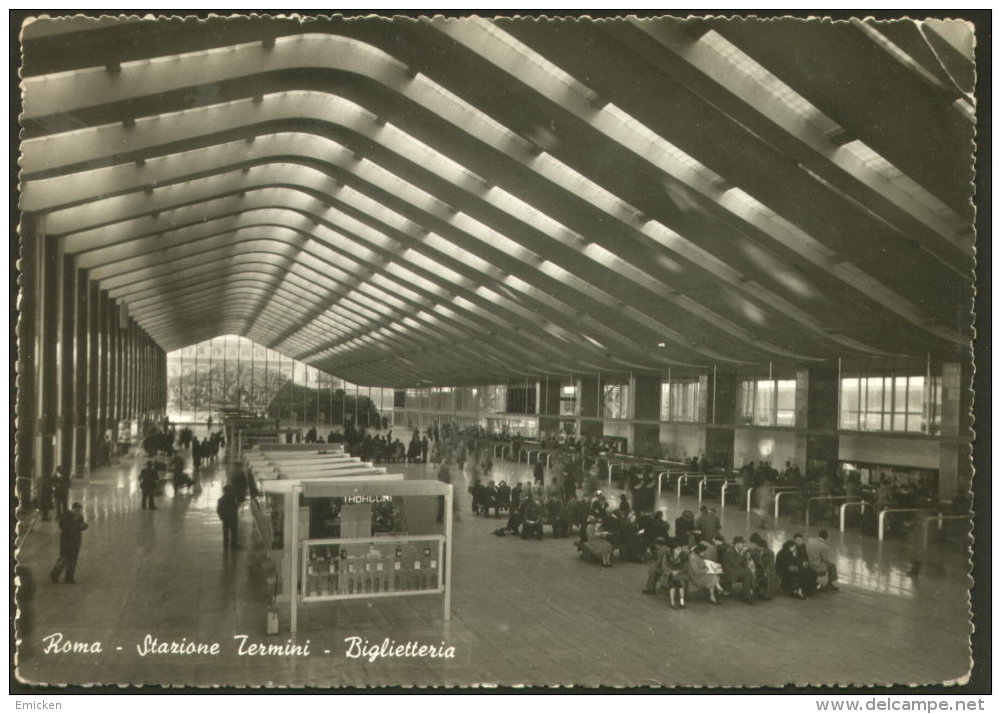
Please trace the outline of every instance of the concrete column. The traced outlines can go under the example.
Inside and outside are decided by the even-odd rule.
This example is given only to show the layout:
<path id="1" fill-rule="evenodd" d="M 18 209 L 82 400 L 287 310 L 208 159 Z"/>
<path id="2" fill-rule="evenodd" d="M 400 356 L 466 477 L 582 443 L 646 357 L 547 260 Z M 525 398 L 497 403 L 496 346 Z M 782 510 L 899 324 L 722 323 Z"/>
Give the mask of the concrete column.
<path id="1" fill-rule="evenodd" d="M 88 339 L 89 333 L 88 329 L 90 285 L 85 270 L 77 269 L 76 274 L 75 307 L 75 338 L 73 374 L 74 400 L 74 432 L 72 442 L 72 472 L 75 477 L 82 477 L 87 469 L 88 416 L 89 350 Z"/>
<path id="2" fill-rule="evenodd" d="M 59 331 L 59 404 L 57 434 L 58 444 L 58 464 L 64 467 L 68 473 L 73 474 L 73 444 L 75 433 L 75 332 L 77 291 L 76 284 L 77 273 L 74 256 L 60 256 L 60 300 Z"/>
<path id="3" fill-rule="evenodd" d="M 110 401 L 111 378 L 110 369 L 110 352 L 111 348 L 110 333 L 110 325 L 112 308 L 110 299 L 105 291 L 100 291 L 98 300 L 99 360 L 98 385 L 97 391 L 98 399 L 98 407 L 97 438 L 103 440 L 106 432 L 111 426 L 110 412 L 111 408 Z"/>
<path id="4" fill-rule="evenodd" d="M 558 377 L 544 377 L 538 384 L 539 402 L 538 406 L 539 420 L 539 431 L 540 437 L 546 434 L 557 434 L 561 428 L 561 423 L 559 414 L 560 408 L 560 392 L 561 382 Z"/>
<path id="5" fill-rule="evenodd" d="M 603 435 L 603 421 L 600 415 L 601 395 L 600 391 L 599 376 L 582 376 L 577 378 L 578 428 L 578 434 L 580 438 L 592 437 L 599 438 Z"/>
<path id="6" fill-rule="evenodd" d="M 138 366 L 137 412 L 141 423 L 148 418 L 149 411 L 148 398 L 152 387 L 151 383 L 152 375 L 149 365 L 149 356 L 148 341 L 144 333 L 137 328 Z"/>
<path id="7" fill-rule="evenodd" d="M 38 277 L 40 245 L 36 231 L 37 225 L 34 214 L 26 213 L 21 216 L 20 233 L 19 287 L 21 291 L 16 332 L 18 341 L 18 356 L 16 382 L 18 393 L 16 408 L 17 428 L 15 436 L 15 472 L 17 480 L 17 496 L 23 508 L 32 505 L 32 478 L 38 475 L 37 462 L 34 456 L 37 413 L 36 375 L 38 354 L 38 340 L 37 323 L 39 314 L 40 288 Z"/>
<path id="8" fill-rule="evenodd" d="M 632 400 L 633 410 L 631 418 L 652 423 L 635 423 L 631 425 L 629 441 L 631 450 L 636 455 L 657 458 L 661 457 L 660 437 L 661 383 L 661 377 L 641 376 L 633 375 L 630 380 L 630 391 L 633 396 Z"/>
<path id="9" fill-rule="evenodd" d="M 122 414 L 120 406 L 121 387 L 120 383 L 121 373 L 121 348 L 119 322 L 119 310 L 117 304 L 112 299 L 109 303 L 109 336 L 108 387 L 108 429 L 110 430 L 113 447 L 117 448 L 118 432 L 118 423 Z"/>
<path id="10" fill-rule="evenodd" d="M 104 432 L 100 429 L 99 412 L 100 358 L 100 338 L 101 334 L 100 313 L 100 293 L 96 283 L 88 281 L 87 351 L 86 410 L 86 430 L 85 441 L 86 445 L 85 462 L 87 470 L 93 469 L 96 455 L 95 447 Z"/>
<path id="11" fill-rule="evenodd" d="M 58 348 L 60 291 L 58 254 L 55 239 L 39 232 L 38 292 L 40 307 L 36 322 L 38 355 L 36 365 L 36 392 L 38 396 L 36 407 L 35 443 L 34 447 L 35 475 L 53 471 L 55 464 L 55 442 L 59 402 L 58 385 Z"/>
<path id="12" fill-rule="evenodd" d="M 798 370 L 796 374 L 796 413 L 795 417 L 796 435 L 795 459 L 802 472 L 819 478 L 826 473 L 835 473 L 838 467 L 839 457 L 838 418 L 839 373 L 836 363 L 814 366 Z"/>
<path id="13" fill-rule="evenodd" d="M 134 419 L 134 393 L 135 383 L 134 379 L 133 326 L 131 318 L 127 318 L 122 329 L 123 373 L 122 417 L 130 420 Z"/>
<path id="14" fill-rule="evenodd" d="M 735 374 L 721 372 L 715 365 L 709 373 L 707 382 L 706 433 L 704 458 L 708 460 L 712 467 L 730 468 L 734 467 L 734 425 L 736 410 L 737 379 Z"/>
<path id="15" fill-rule="evenodd" d="M 958 495 L 964 495 L 970 491 L 972 483 L 972 442 L 973 436 L 970 410 L 972 406 L 972 385 L 971 374 L 967 364 L 945 362 L 942 366 L 941 387 L 941 424 L 939 454 L 939 498 L 943 501 L 950 501 Z"/>

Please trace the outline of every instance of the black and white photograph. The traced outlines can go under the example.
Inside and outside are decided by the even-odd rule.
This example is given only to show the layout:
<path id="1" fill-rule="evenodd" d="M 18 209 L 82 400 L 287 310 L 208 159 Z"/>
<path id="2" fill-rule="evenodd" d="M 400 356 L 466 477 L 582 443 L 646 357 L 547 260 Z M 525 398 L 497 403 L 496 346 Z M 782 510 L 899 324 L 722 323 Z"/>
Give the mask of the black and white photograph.
<path id="1" fill-rule="evenodd" d="M 990 441 L 973 409 L 987 402 L 974 319 L 986 238 L 977 229 L 983 127 L 977 92 L 984 27 L 961 13 L 825 14 L 475 14 L 84 13 L 41 11 L 11 20 L 21 102 L 12 109 L 16 236 L 11 237 L 12 682 L 50 692 L 85 687 L 343 691 L 432 688 L 638 688 L 669 693 L 693 688 L 960 687 L 970 684 L 983 601 L 974 584 L 990 582 L 989 540 L 980 537 L 990 476 L 973 459 Z"/>

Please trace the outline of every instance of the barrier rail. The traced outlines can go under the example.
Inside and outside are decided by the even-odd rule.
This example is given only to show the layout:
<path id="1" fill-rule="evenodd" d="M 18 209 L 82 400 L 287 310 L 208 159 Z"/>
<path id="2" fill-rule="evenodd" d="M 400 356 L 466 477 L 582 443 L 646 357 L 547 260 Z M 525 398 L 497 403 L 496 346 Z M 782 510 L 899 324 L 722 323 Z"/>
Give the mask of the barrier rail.
<path id="1" fill-rule="evenodd" d="M 797 486 L 772 486 L 772 494 L 778 494 L 787 491 L 798 491 L 801 489 Z M 748 491 L 748 513 L 751 513 L 751 499 L 754 498 L 754 493 L 760 487 L 752 486 Z"/>
<path id="2" fill-rule="evenodd" d="M 814 497 L 808 498 L 806 506 L 805 521 L 807 528 L 810 524 L 810 506 L 815 501 L 830 501 L 841 500 L 847 498 L 846 496 L 818 496 Z"/>
<path id="3" fill-rule="evenodd" d="M 914 513 L 925 512 L 936 509 L 922 508 L 906 508 L 902 509 L 894 508 L 885 508 L 880 511 L 878 518 L 878 538 L 881 542 L 884 538 L 885 519 L 886 513 Z M 939 512 L 939 516 L 941 516 L 941 512 Z"/>
<path id="4" fill-rule="evenodd" d="M 625 465 L 622 463 L 608 463 L 608 487 L 611 488 L 612 482 L 613 469 L 618 468 L 624 471 Z"/>
<path id="5" fill-rule="evenodd" d="M 781 497 L 792 494 L 799 494 L 799 489 L 794 487 L 794 490 L 787 490 L 775 493 L 774 506 L 774 516 L 777 520 L 780 515 L 780 505 Z"/>
<path id="6" fill-rule="evenodd" d="M 730 482 L 729 477 L 721 476 L 705 476 L 699 481 L 698 490 L 698 504 L 701 506 L 703 498 L 703 492 L 705 484 L 711 481 L 715 483 L 721 482 L 726 483 Z"/>
<path id="7" fill-rule="evenodd" d="M 725 512 L 726 504 L 726 495 L 728 486 L 738 486 L 740 485 L 739 481 L 729 480 L 722 485 L 721 490 L 721 502 L 720 506 L 721 512 Z M 751 510 L 748 508 L 748 512 Z M 738 500 L 739 502 L 739 495 Z"/>
<path id="8" fill-rule="evenodd" d="M 498 456 L 503 456 L 503 452 L 507 445 L 507 444 L 503 443 L 499 443 L 494 445 L 493 450 L 493 457 L 498 459 Z M 498 454 L 498 449 L 500 449 L 500 454 Z"/>
<path id="9" fill-rule="evenodd" d="M 840 531 L 845 531 L 846 512 L 849 507 L 856 506 L 860 506 L 860 514 L 865 512 L 866 509 L 870 504 L 864 501 L 858 500 L 860 501 L 850 501 L 841 505 L 839 510 L 840 516 L 839 518 L 840 522 Z"/>
<path id="10" fill-rule="evenodd" d="M 693 477 L 699 476 L 702 474 L 691 474 L 687 472 L 680 475 L 677 481 L 677 496 L 679 500 L 681 497 L 681 493 L 684 483 L 686 483 L 688 478 Z"/>
<path id="11" fill-rule="evenodd" d="M 928 541 L 928 526 L 931 521 L 937 520 L 939 530 L 942 530 L 942 521 L 947 520 L 963 520 L 970 521 L 973 517 L 970 515 L 944 515 L 940 513 L 936 516 L 931 516 L 924 519 L 923 542 L 923 546 L 927 549 Z"/>
<path id="12" fill-rule="evenodd" d="M 681 475 L 685 473 L 684 471 L 674 470 L 666 470 L 658 472 L 657 477 L 657 498 L 659 499 L 662 493 L 663 477 L 668 476 L 677 475 Z"/>

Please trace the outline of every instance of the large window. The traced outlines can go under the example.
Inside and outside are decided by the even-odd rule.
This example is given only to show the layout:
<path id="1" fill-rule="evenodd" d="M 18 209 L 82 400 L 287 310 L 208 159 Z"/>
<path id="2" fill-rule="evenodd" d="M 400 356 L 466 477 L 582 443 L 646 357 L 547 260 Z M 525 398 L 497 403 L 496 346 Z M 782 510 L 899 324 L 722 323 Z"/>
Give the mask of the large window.
<path id="1" fill-rule="evenodd" d="M 848 430 L 913 432 L 935 434 L 939 432 L 941 403 L 940 381 L 936 376 L 930 380 L 923 375 L 911 376 L 868 376 L 860 375 L 841 378 L 841 395 L 840 428 Z"/>
<path id="2" fill-rule="evenodd" d="M 562 385 L 560 393 L 560 416 L 575 416 L 577 403 L 577 386 L 572 385 Z"/>
<path id="3" fill-rule="evenodd" d="M 760 426 L 779 426 L 790 427 L 795 426 L 795 410 L 796 382 L 793 378 L 789 380 L 772 379 L 738 381 L 737 398 L 737 423 Z"/>
<path id="4" fill-rule="evenodd" d="M 629 388 L 628 384 L 616 383 L 618 384 L 602 384 L 602 418 L 623 419 L 629 417 Z"/>
<path id="5" fill-rule="evenodd" d="M 661 398 L 660 417 L 661 421 L 698 422 L 705 422 L 706 396 L 706 388 L 705 379 L 692 378 L 692 379 L 669 380 L 661 382 Z"/>
<path id="6" fill-rule="evenodd" d="M 348 385 L 334 377 L 239 336 L 229 334 L 167 353 L 168 395 L 167 415 L 177 423 L 212 422 L 219 423 L 224 413 L 233 412 L 268 416 L 289 424 L 342 424 L 346 418 L 361 425 L 374 425 L 379 421 L 374 395 L 381 392 Z"/>

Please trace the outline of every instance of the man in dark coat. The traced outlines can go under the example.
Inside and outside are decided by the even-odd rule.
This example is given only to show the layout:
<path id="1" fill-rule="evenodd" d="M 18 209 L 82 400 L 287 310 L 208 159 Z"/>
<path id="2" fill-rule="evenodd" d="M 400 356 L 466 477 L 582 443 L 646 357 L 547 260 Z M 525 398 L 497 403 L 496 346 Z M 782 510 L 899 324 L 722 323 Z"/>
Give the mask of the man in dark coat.
<path id="1" fill-rule="evenodd" d="M 496 502 L 498 511 L 502 509 L 509 512 L 511 505 L 511 490 L 505 481 L 500 481 L 497 487 Z"/>
<path id="2" fill-rule="evenodd" d="M 682 546 L 684 545 L 693 546 L 697 543 L 701 534 L 700 533 L 693 514 L 691 510 L 685 510 L 680 517 L 675 520 L 675 536 L 677 545 Z"/>
<path id="3" fill-rule="evenodd" d="M 59 521 L 61 531 L 59 556 L 50 574 L 51 581 L 56 583 L 65 569 L 65 583 L 75 583 L 74 575 L 79 553 L 82 543 L 82 531 L 88 527 L 83 518 L 83 509 L 81 503 L 74 503 L 71 510 L 65 512 L 60 516 Z"/>
<path id="4" fill-rule="evenodd" d="M 749 604 L 753 603 L 755 590 L 754 579 L 747 560 L 743 552 L 745 547 L 744 540 L 741 536 L 734 537 L 732 545 L 727 545 L 721 536 L 717 535 L 716 541 L 721 563 L 723 567 L 723 580 L 725 588 L 732 591 L 736 586 L 740 587 L 742 602 Z"/>
<path id="5" fill-rule="evenodd" d="M 146 466 L 139 474 L 139 483 L 141 494 L 141 505 L 142 509 L 146 509 L 148 504 L 150 509 L 155 509 L 154 496 L 158 478 L 153 460 L 148 460 Z"/>
<path id="6" fill-rule="evenodd" d="M 228 484 L 223 487 L 223 494 L 217 501 L 217 513 L 223 525 L 223 544 L 224 550 L 233 549 L 239 549 L 238 540 L 238 508 L 239 504 L 233 488 Z"/>
<path id="7" fill-rule="evenodd" d="M 541 461 L 537 461 L 533 469 L 533 473 L 534 483 L 538 485 L 544 485 L 545 468 Z"/>

